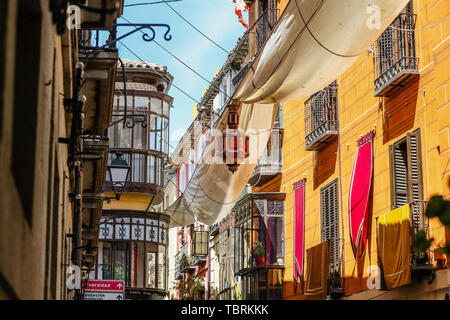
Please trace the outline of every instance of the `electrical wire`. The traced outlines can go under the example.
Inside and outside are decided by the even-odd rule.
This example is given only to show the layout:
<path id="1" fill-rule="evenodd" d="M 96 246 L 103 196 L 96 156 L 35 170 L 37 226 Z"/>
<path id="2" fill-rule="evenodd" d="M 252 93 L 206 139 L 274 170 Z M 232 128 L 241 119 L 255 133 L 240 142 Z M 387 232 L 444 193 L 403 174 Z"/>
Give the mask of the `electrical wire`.
<path id="1" fill-rule="evenodd" d="M 175 55 L 169 50 L 167 49 L 156 41 L 157 40 L 151 40 L 167 53 L 186 67 L 202 79 L 207 83 L 211 85 L 213 81 L 210 80 L 203 76 L 198 72 L 190 66 Z M 228 94 L 222 91 L 219 86 L 214 86 L 217 90 L 223 94 L 228 97 Z M 129 20 L 121 16 L 120 18 L 124 19 L 127 23 L 132 24 Z M 144 33 L 141 29 L 139 31 L 144 35 L 145 35 L 145 31 Z M 134 28 L 138 29 L 135 25 Z"/>
<path id="2" fill-rule="evenodd" d="M 154 1 L 156 2 L 139 3 L 130 4 L 124 5 L 124 7 L 128 7 L 139 6 L 149 5 L 158 4 L 166 2 L 166 1 Z M 169 2 L 179 2 L 184 0 L 167 0 L 168 3 Z"/>
<path id="3" fill-rule="evenodd" d="M 219 48 L 226 53 L 230 53 L 229 51 L 225 49 L 209 37 L 197 28 L 189 21 L 168 3 L 171 1 L 167 1 L 163 0 L 162 2 L 164 3 L 173 11 L 182 19 L 198 32 L 211 42 L 217 46 Z"/>
<path id="4" fill-rule="evenodd" d="M 450 15 L 449 15 L 445 17 L 445 18 L 438 22 L 430 26 L 424 27 L 425 28 L 413 29 L 406 29 L 398 28 L 393 26 L 389 26 L 389 28 L 401 31 L 413 32 L 425 30 L 433 28 L 441 24 L 447 20 L 450 16 Z"/>
<path id="5" fill-rule="evenodd" d="M 201 103 L 183 90 L 177 86 L 172 82 L 172 86 L 173 86 L 185 95 L 191 99 L 198 104 L 200 104 Z M 120 43 L 131 53 L 139 60 L 143 63 L 147 63 L 139 57 L 135 52 L 128 47 L 121 41 L 119 40 L 118 42 Z M 156 70 L 155 69 L 153 70 L 165 79 L 168 80 L 167 77 Z"/>

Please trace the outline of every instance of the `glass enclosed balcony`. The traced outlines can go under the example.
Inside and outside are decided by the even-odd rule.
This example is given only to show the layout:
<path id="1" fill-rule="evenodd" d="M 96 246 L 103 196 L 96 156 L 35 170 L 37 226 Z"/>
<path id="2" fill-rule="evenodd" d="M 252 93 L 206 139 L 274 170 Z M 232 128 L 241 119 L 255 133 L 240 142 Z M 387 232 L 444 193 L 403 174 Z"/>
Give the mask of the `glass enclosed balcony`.
<path id="1" fill-rule="evenodd" d="M 167 291 L 167 264 L 168 228 L 169 216 L 157 213 L 147 214 L 136 212 L 111 211 L 101 217 L 99 236 L 100 244 L 95 278 L 107 280 L 121 280 L 125 281 L 126 292 L 132 291 L 159 293 L 163 296 Z"/>
<path id="2" fill-rule="evenodd" d="M 122 90 L 116 88 L 117 93 L 115 97 L 112 122 L 117 121 L 127 116 L 127 120 L 119 122 L 109 128 L 110 150 L 108 163 L 114 160 L 116 153 L 120 152 L 131 167 L 129 182 L 125 187 L 125 192 L 136 192 L 157 195 L 159 200 L 162 198 L 164 180 L 163 171 L 163 163 L 169 152 L 169 110 L 173 99 L 161 92 L 143 91 L 137 91 L 127 96 L 127 108 L 125 112 L 125 101 Z M 107 176 L 106 190 L 110 185 L 111 178 Z M 158 201 L 152 203 L 158 204 Z"/>

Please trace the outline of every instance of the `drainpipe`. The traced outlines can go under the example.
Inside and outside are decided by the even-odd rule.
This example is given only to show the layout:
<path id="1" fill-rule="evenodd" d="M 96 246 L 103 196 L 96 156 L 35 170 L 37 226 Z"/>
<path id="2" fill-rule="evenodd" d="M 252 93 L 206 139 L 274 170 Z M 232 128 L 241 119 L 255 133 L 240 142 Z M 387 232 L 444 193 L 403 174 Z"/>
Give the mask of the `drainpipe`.
<path id="1" fill-rule="evenodd" d="M 340 200 L 340 207 L 342 223 L 341 224 L 341 236 L 339 237 L 339 241 L 343 240 L 342 241 L 341 254 L 342 279 L 342 283 L 345 291 L 345 242 L 344 231 L 345 233 L 344 224 L 344 211 L 343 204 L 342 181 L 342 159 L 341 142 L 340 135 L 341 137 L 340 126 L 340 120 L 337 116 L 337 124 L 338 136 L 337 134 L 338 144 L 339 174 L 339 184 L 340 192 L 339 190 Z M 336 112 L 338 115 L 338 108 Z M 339 102 L 338 105 L 339 108 Z"/>
<path id="2" fill-rule="evenodd" d="M 73 231 L 72 244 L 72 257 L 73 263 L 81 268 L 81 241 L 82 219 L 82 185 L 81 162 L 77 160 L 74 166 L 75 179 L 74 205 Z"/>

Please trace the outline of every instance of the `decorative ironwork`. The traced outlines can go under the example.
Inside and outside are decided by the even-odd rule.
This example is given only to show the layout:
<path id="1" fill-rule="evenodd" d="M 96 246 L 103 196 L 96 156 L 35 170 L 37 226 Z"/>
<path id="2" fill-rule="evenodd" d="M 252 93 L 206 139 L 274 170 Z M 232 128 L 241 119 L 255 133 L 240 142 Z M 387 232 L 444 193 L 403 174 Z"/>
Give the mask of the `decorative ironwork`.
<path id="1" fill-rule="evenodd" d="M 111 127 L 123 121 L 125 121 L 124 125 L 128 128 L 130 128 L 130 129 L 135 127 L 136 123 L 140 123 L 142 128 L 146 128 L 148 124 L 147 123 L 147 115 L 145 114 L 129 114 L 113 122 L 107 126 L 107 128 Z M 122 116 L 119 114 L 113 114 L 113 117 Z"/>
<path id="2" fill-rule="evenodd" d="M 327 87 L 319 91 L 309 98 L 305 103 L 305 138 L 306 150 L 314 150 L 319 149 L 322 144 L 332 135 L 337 135 L 337 90 L 336 81 Z"/>
<path id="3" fill-rule="evenodd" d="M 163 37 L 165 41 L 169 41 L 173 38 L 170 34 L 170 26 L 166 24 L 156 24 L 134 23 L 119 23 L 117 24 L 113 24 L 113 29 L 109 32 L 109 36 L 105 44 L 101 45 L 99 41 L 100 35 L 99 30 L 94 31 L 96 36 L 95 45 L 92 45 L 92 32 L 87 30 L 82 30 L 79 41 L 80 43 L 79 49 L 83 51 L 88 51 L 95 52 L 103 50 L 108 51 L 117 51 L 116 43 L 121 40 L 139 31 L 142 32 L 142 39 L 146 42 L 150 42 L 154 40 L 156 36 L 156 32 L 154 27 L 162 27 L 167 29 Z M 117 27 L 134 27 L 133 30 L 117 38 Z M 143 31 L 143 29 L 149 30 L 152 34 Z"/>
<path id="4" fill-rule="evenodd" d="M 375 49 L 374 60 L 375 79 L 374 83 L 375 91 L 375 96 L 383 96 L 387 94 L 392 87 L 399 86 L 402 81 L 410 74 L 418 74 L 418 58 L 416 58 L 415 45 L 415 36 L 414 29 L 417 15 L 413 14 L 412 2 L 410 2 L 393 22 L 383 33 L 376 42 L 374 48 Z"/>
<path id="5" fill-rule="evenodd" d="M 284 206 L 283 202 L 278 201 L 274 200 L 275 201 L 268 200 L 267 203 L 267 214 L 270 215 L 283 215 L 284 213 Z"/>
<path id="6" fill-rule="evenodd" d="M 259 53 L 266 41 L 274 27 L 276 23 L 277 19 L 277 15 L 278 9 L 266 9 L 265 11 L 258 19 L 248 31 L 249 39 L 249 56 L 251 59 Z"/>
<path id="7" fill-rule="evenodd" d="M 142 231 L 141 230 L 139 221 L 137 221 L 136 225 L 134 227 L 134 235 L 136 240 L 140 240 L 141 235 Z"/>
<path id="8" fill-rule="evenodd" d="M 121 227 L 120 225 L 118 229 L 119 231 L 119 237 L 123 240 L 126 234 L 126 227 L 124 225 L 124 220 L 122 219 L 121 223 L 120 221 Z"/>
<path id="9" fill-rule="evenodd" d="M 130 27 L 135 27 L 135 29 L 125 34 L 114 40 L 113 41 L 114 43 L 130 35 L 142 30 L 143 29 L 147 29 L 151 32 L 151 36 L 150 37 L 148 33 L 143 32 L 142 39 L 147 42 L 150 42 L 154 40 L 156 36 L 156 33 L 153 27 L 160 27 L 167 28 L 167 30 L 164 35 L 164 40 L 169 41 L 173 38 L 172 37 L 169 33 L 170 33 L 170 26 L 167 24 L 143 24 L 123 23 L 119 23 L 114 25 L 116 27 L 121 27 L 125 26 Z"/>

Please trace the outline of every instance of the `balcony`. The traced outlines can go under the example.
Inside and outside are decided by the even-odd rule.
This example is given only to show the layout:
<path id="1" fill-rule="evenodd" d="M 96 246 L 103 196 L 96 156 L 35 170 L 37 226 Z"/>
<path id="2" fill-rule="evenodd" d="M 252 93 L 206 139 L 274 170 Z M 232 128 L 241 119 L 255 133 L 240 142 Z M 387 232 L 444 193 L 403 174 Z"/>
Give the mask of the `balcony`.
<path id="1" fill-rule="evenodd" d="M 402 12 L 377 40 L 375 44 L 374 64 L 375 74 L 374 88 L 375 90 L 375 96 L 379 97 L 388 95 L 391 90 L 402 85 L 410 76 L 419 74 L 418 65 L 418 58 L 416 58 L 415 45 L 415 34 L 414 32 L 416 17 L 413 13 L 411 2 L 405 8 Z"/>
<path id="2" fill-rule="evenodd" d="M 193 266 L 197 266 L 202 264 L 206 262 L 207 260 L 207 256 L 205 255 L 195 255 L 192 262 Z"/>
<path id="3" fill-rule="evenodd" d="M 115 76 L 116 76 L 117 50 L 113 51 L 99 52 L 95 55 L 91 54 L 91 49 L 87 50 L 82 48 L 91 44 L 92 31 L 86 30 L 78 30 L 79 50 L 79 60 L 84 63 L 84 83 L 80 92 L 87 97 L 84 107 L 84 121 L 83 133 L 80 137 L 83 142 L 83 148 L 81 155 L 83 162 L 83 170 L 82 241 L 81 247 L 92 248 L 97 247 L 98 235 L 98 225 L 100 221 L 103 204 L 102 188 L 105 182 L 108 153 L 108 139 L 104 135 L 104 130 L 111 121 Z M 88 249 L 85 256 L 86 264 L 92 267 L 95 263 L 95 255 L 93 249 Z M 72 120 L 72 114 L 68 113 L 66 120 L 67 126 L 70 127 Z"/>
<path id="4" fill-rule="evenodd" d="M 271 33 L 276 23 L 277 19 L 277 15 L 278 9 L 266 9 L 264 12 L 248 30 L 249 46 L 249 60 L 253 60 L 253 57 L 257 55 L 264 45 L 267 39 Z"/>
<path id="5" fill-rule="evenodd" d="M 338 134 L 337 121 L 337 94 L 336 81 L 334 83 L 311 96 L 305 103 L 305 143 L 307 151 L 313 151 L 321 149 L 323 145 L 327 143 L 332 137 Z"/>
<path id="6" fill-rule="evenodd" d="M 219 231 L 219 223 L 217 223 L 209 227 L 209 234 L 210 236 L 214 236 L 218 235 Z"/>
<path id="7" fill-rule="evenodd" d="M 84 29 L 100 29 L 104 30 L 106 29 L 110 30 L 113 25 L 113 21 L 123 14 L 123 0 L 88 0 L 86 6 L 81 6 L 81 27 Z"/>
<path id="8" fill-rule="evenodd" d="M 273 130 L 267 146 L 264 152 L 260 158 L 248 182 L 253 187 L 260 186 L 264 184 L 270 180 L 282 171 L 282 151 L 283 129 L 278 128 Z"/>
<path id="9" fill-rule="evenodd" d="M 195 270 L 195 266 L 193 265 L 193 261 L 192 257 L 188 254 L 188 245 L 186 242 L 179 250 L 175 257 L 175 262 L 176 270 L 175 278 L 177 279 L 180 277 L 182 277 L 184 272 L 188 272 L 194 270 Z"/>
<path id="10" fill-rule="evenodd" d="M 435 276 L 435 269 L 431 260 L 432 252 L 427 252 L 424 254 L 420 254 L 414 251 L 411 245 L 411 276 L 421 281 L 425 277 L 430 284 L 434 280 Z M 424 214 L 427 203 L 426 201 L 414 201 L 409 204 L 410 208 L 411 241 L 412 244 L 414 236 L 419 230 L 424 230 L 428 240 L 430 238 L 429 231 L 429 223 L 428 219 Z"/>

